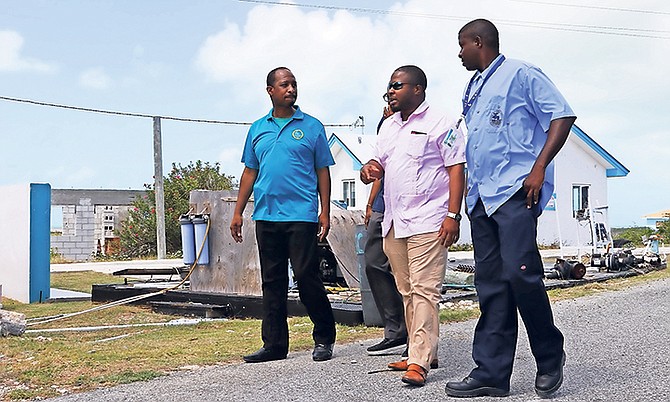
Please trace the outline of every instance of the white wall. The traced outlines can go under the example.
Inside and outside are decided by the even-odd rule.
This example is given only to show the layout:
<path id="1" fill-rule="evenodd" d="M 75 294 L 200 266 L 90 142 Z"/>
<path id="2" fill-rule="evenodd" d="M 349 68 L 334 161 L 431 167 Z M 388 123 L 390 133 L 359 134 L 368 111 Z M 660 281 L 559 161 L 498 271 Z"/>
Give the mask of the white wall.
<path id="1" fill-rule="evenodd" d="M 2 258 L 0 265 L 0 284 L 2 284 L 3 296 L 27 303 L 29 299 L 30 249 L 30 186 L 26 184 L 0 187 L 0 209 L 3 213 L 3 217 L 0 221 L 0 254 Z"/>
<path id="2" fill-rule="evenodd" d="M 0 222 L 0 255 L 2 259 L 0 263 L 0 282 L 4 296 L 25 303 L 48 300 L 50 293 L 49 236 L 50 218 L 50 186 L 46 184 L 26 184 L 0 187 L 0 210 L 4 212 Z"/>
<path id="3" fill-rule="evenodd" d="M 580 141 L 571 136 L 569 141 L 565 145 L 556 158 L 556 210 L 555 214 L 559 217 L 561 241 L 564 248 L 584 248 L 590 240 L 591 232 L 587 221 L 578 222 L 573 216 L 572 211 L 572 185 L 590 185 L 590 208 L 607 206 L 607 186 L 606 167 L 600 163 L 600 159 Z M 553 237 L 558 239 L 558 229 L 556 228 Z M 552 236 L 549 231 L 545 235 L 549 241 Z M 599 217 L 598 220 L 607 219 L 606 213 L 604 217 Z M 554 227 L 556 223 L 555 215 L 552 220 Z M 545 217 L 541 217 L 541 223 L 545 222 Z M 547 223 L 547 230 L 551 228 L 551 224 Z M 547 214 L 548 219 L 551 214 Z"/>
<path id="4" fill-rule="evenodd" d="M 330 168 L 331 176 L 331 200 L 344 200 L 342 181 L 352 179 L 355 181 L 356 201 L 355 207 L 348 209 L 355 210 L 365 210 L 371 185 L 366 185 L 361 182 L 359 176 L 359 171 L 354 169 L 354 160 L 336 143 L 331 149 L 336 164 Z"/>

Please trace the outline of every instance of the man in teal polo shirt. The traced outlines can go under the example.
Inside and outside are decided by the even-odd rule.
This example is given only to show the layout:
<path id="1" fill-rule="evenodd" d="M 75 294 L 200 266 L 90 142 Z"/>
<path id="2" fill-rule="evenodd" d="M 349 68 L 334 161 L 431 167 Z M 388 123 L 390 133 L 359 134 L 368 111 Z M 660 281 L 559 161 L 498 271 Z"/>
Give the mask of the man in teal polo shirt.
<path id="1" fill-rule="evenodd" d="M 284 66 L 271 70 L 267 77 L 267 91 L 274 107 L 267 115 L 253 123 L 248 132 L 242 158 L 245 167 L 241 177 L 238 197 L 230 228 L 236 242 L 242 242 L 243 212 L 253 190 L 255 207 L 252 217 L 255 223 L 261 267 L 263 298 L 262 336 L 263 347 L 256 352 L 244 357 L 245 362 L 251 363 L 285 359 L 288 352 L 287 300 L 288 284 L 288 261 L 290 259 L 300 298 L 314 324 L 313 337 L 315 345 L 312 355 L 314 361 L 331 360 L 335 336 L 335 324 L 332 309 L 319 274 L 319 265 L 317 239 L 322 240 L 327 236 L 330 226 L 330 179 L 329 166 L 335 163 L 328 146 L 324 127 L 318 120 L 302 112 L 295 103 L 297 98 L 297 82 L 291 71 Z"/>

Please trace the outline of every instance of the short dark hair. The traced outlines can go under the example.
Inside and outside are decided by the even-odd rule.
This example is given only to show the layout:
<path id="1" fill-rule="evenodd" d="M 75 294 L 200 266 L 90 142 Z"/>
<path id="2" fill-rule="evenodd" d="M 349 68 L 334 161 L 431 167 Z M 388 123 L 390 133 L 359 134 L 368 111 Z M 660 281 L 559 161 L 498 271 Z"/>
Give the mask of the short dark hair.
<path id="1" fill-rule="evenodd" d="M 400 67 L 395 70 L 397 72 L 404 72 L 412 77 L 413 83 L 423 86 L 424 90 L 427 88 L 427 77 L 422 69 L 414 65 L 405 65 Z"/>
<path id="2" fill-rule="evenodd" d="M 499 51 L 499 33 L 495 25 L 487 19 L 476 19 L 463 26 L 459 32 L 459 35 L 469 35 L 470 37 L 479 36 L 482 40 L 483 44 L 497 52 Z"/>
<path id="3" fill-rule="evenodd" d="M 286 67 L 276 67 L 269 72 L 267 76 L 266 82 L 267 86 L 273 86 L 275 82 L 275 73 L 279 70 L 285 70 L 290 72 L 290 69 Z"/>

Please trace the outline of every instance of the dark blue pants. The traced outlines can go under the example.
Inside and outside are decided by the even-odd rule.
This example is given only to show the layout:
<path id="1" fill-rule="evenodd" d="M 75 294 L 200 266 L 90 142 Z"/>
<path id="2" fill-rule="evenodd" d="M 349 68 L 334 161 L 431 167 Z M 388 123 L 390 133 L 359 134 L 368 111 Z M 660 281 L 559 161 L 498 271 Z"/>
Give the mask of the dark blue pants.
<path id="1" fill-rule="evenodd" d="M 305 222 L 278 222 L 256 221 L 256 236 L 260 258 L 263 296 L 262 339 L 265 348 L 287 353 L 289 345 L 287 315 L 288 263 L 290 259 L 300 298 L 314 326 L 313 335 L 314 343 L 329 344 L 335 341 L 335 323 L 331 306 L 322 281 L 319 275 L 319 267 L 317 237 L 318 224 Z"/>
<path id="2" fill-rule="evenodd" d="M 538 372 L 544 374 L 557 368 L 562 360 L 564 337 L 554 324 L 550 303 L 543 282 L 544 269 L 536 242 L 537 222 L 540 212 L 538 207 L 527 209 L 523 188 L 497 210 L 492 216 L 488 217 L 480 199 L 470 216 L 476 268 L 475 273 L 475 284 L 480 305 L 481 315 L 476 326 L 472 352 L 476 367 L 469 375 L 489 385 L 508 390 L 516 348 L 518 329 L 517 310 L 526 328 L 532 352 L 535 358 Z"/>

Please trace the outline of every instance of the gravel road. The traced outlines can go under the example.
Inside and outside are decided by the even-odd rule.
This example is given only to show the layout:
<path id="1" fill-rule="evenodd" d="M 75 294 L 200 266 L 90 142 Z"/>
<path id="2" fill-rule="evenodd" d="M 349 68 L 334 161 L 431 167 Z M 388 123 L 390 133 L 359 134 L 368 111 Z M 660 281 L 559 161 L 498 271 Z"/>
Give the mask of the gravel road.
<path id="1" fill-rule="evenodd" d="M 446 397 L 444 390 L 445 381 L 463 378 L 471 368 L 471 343 L 475 320 L 442 326 L 439 356 L 441 368 L 430 371 L 426 387 L 412 388 L 400 383 L 401 373 L 386 371 L 369 373 L 384 368 L 395 356 L 367 356 L 364 349 L 376 340 L 361 343 L 336 345 L 334 360 L 318 363 L 313 362 L 309 352 L 291 353 L 287 360 L 256 364 L 240 364 L 199 368 L 174 373 L 151 381 L 135 383 L 79 394 L 49 399 L 53 402 L 97 401 L 236 401 L 402 401 L 460 401 L 464 399 Z M 555 321 L 566 337 L 565 383 L 553 399 L 557 401 L 670 401 L 670 387 L 666 382 L 670 376 L 670 341 L 670 280 L 660 280 L 622 291 L 614 291 L 554 304 Z M 533 387 L 535 370 L 525 333 L 521 331 L 510 396 L 497 401 L 519 401 L 538 400 Z M 483 402 L 493 398 L 477 398 Z"/>

